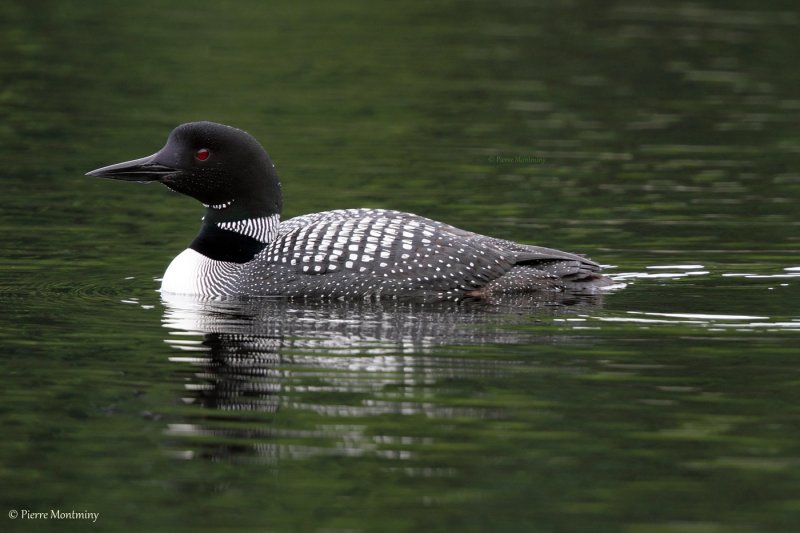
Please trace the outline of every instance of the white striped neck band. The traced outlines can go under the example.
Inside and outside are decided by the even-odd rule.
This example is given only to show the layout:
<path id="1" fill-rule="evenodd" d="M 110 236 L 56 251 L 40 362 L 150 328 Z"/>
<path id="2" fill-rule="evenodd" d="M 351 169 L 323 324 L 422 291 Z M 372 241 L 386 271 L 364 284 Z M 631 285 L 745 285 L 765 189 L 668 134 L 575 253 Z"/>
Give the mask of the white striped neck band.
<path id="1" fill-rule="evenodd" d="M 216 225 L 222 229 L 236 232 L 253 238 L 263 243 L 268 243 L 275 239 L 280 221 L 279 215 L 272 215 L 263 217 L 228 222 L 217 222 Z"/>

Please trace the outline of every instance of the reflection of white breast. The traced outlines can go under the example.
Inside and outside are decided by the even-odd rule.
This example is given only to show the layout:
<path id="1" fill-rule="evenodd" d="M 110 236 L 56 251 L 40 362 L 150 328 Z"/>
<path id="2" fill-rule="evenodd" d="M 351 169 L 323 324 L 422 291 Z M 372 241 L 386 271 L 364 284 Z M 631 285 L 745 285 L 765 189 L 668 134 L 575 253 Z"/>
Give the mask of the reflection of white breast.
<path id="1" fill-rule="evenodd" d="M 162 279 L 161 291 L 165 293 L 210 296 L 218 296 L 230 294 L 228 287 L 239 266 L 235 263 L 213 260 L 192 249 L 186 249 L 171 262 Z"/>

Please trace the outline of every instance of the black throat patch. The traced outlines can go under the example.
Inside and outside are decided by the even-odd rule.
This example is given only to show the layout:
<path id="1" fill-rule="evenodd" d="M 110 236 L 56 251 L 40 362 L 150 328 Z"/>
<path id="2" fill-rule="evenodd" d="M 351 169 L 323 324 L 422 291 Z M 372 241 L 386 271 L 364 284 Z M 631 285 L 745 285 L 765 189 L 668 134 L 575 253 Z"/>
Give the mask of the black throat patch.
<path id="1" fill-rule="evenodd" d="M 213 260 L 230 262 L 242 264 L 250 261 L 267 245 L 254 238 L 233 231 L 220 228 L 215 224 L 203 222 L 199 233 L 188 247 Z"/>

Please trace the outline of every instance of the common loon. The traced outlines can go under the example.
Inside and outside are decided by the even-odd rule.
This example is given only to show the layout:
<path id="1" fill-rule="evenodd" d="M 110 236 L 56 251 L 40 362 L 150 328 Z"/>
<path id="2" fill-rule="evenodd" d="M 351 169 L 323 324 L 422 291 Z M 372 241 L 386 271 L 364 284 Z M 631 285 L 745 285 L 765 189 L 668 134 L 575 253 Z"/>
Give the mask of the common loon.
<path id="1" fill-rule="evenodd" d="M 199 200 L 206 207 L 199 233 L 187 248 L 172 261 L 162 279 L 161 292 L 205 296 L 274 296 L 330 298 L 414 298 L 435 299 L 486 298 L 502 294 L 611 285 L 611 280 L 599 273 L 599 265 L 579 255 L 480 235 L 410 213 L 379 209 L 346 209 L 303 215 L 281 222 L 282 190 L 274 163 L 256 139 L 242 130 L 211 122 L 197 122 L 180 125 L 171 132 L 164 147 L 151 156 L 99 168 L 86 175 L 129 181 L 147 182 L 158 181 L 173 190 Z"/>

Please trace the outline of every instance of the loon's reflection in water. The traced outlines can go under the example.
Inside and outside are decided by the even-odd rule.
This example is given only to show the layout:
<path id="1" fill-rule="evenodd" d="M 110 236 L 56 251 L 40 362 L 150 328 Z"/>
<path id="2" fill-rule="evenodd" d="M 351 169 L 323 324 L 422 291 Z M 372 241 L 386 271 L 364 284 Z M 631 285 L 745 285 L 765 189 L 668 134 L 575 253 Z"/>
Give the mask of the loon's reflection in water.
<path id="1" fill-rule="evenodd" d="M 361 455 L 367 453 L 387 455 L 381 443 L 409 437 L 369 434 L 367 419 L 384 415 L 417 415 L 438 420 L 459 417 L 482 418 L 497 416 L 496 408 L 468 406 L 449 398 L 439 384 L 485 377 L 497 377 L 512 372 L 526 346 L 548 343 L 580 342 L 580 335 L 559 335 L 550 328 L 537 329 L 537 323 L 548 323 L 549 318 L 582 314 L 602 306 L 602 294 L 554 293 L 511 298 L 489 304 L 479 301 L 427 304 L 392 301 L 329 302 L 299 302 L 282 299 L 202 300 L 184 297 L 165 297 L 164 326 L 170 330 L 166 342 L 182 353 L 169 359 L 178 364 L 189 395 L 183 402 L 192 406 L 184 418 L 169 425 L 169 434 L 180 438 L 178 457 L 271 461 L 322 454 Z M 504 346 L 522 347 L 513 357 L 504 357 Z"/>

